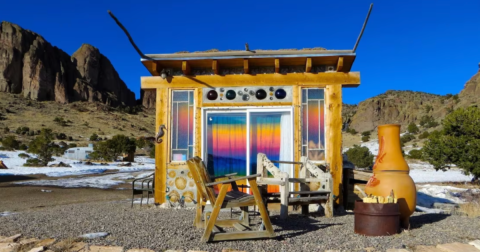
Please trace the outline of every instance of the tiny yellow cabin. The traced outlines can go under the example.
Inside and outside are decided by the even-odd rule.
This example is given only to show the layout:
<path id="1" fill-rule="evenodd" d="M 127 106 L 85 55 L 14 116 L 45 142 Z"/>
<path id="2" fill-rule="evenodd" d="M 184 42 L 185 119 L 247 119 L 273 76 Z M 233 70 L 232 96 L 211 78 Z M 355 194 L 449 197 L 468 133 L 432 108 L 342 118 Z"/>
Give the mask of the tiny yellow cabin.
<path id="1" fill-rule="evenodd" d="M 223 51 L 213 50 L 205 52 L 164 54 L 148 54 L 141 60 L 152 76 L 141 77 L 141 89 L 156 91 L 156 130 L 165 132 L 160 143 L 156 143 L 155 203 L 176 202 L 183 198 L 186 204 L 195 204 L 197 198 L 195 185 L 185 161 L 197 155 L 204 161 L 211 176 L 219 176 L 232 173 L 243 176 L 257 173 L 256 158 L 258 152 L 265 153 L 270 160 L 300 161 L 301 155 L 316 163 L 328 165 L 334 181 L 333 193 L 336 204 L 341 202 L 342 164 L 342 88 L 352 88 L 360 85 L 360 72 L 350 72 L 356 56 L 354 50 L 327 50 L 320 48 L 296 50 L 249 50 L 247 45 L 246 51 Z M 279 168 L 294 177 L 298 176 L 299 166 L 290 164 L 278 164 Z"/>

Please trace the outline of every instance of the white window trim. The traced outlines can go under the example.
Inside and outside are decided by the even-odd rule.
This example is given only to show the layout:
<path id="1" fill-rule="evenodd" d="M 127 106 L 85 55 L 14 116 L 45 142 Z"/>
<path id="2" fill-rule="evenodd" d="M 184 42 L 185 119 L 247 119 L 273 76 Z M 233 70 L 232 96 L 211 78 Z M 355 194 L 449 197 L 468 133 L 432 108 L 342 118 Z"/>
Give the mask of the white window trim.
<path id="1" fill-rule="evenodd" d="M 289 112 L 291 116 L 290 126 L 291 130 L 291 142 L 294 143 L 294 122 L 295 118 L 293 106 L 263 106 L 261 107 L 231 107 L 227 108 L 211 107 L 202 107 L 201 124 L 202 131 L 201 134 L 201 141 L 202 145 L 201 150 L 201 154 L 202 160 L 206 161 L 205 155 L 206 151 L 207 144 L 206 140 L 207 128 L 205 122 L 208 113 L 217 113 L 234 112 L 245 113 L 246 117 L 246 176 L 250 175 L 250 147 L 249 149 L 250 143 L 250 112 Z M 294 174 L 294 167 L 295 166 L 291 165 L 290 170 L 290 174 Z M 292 148 L 292 157 L 295 157 L 294 152 L 295 148 Z M 251 192 L 247 187 L 247 193 Z M 249 183 L 247 180 L 247 184 L 249 187 Z M 285 160 L 288 161 L 294 161 L 292 160 Z"/>

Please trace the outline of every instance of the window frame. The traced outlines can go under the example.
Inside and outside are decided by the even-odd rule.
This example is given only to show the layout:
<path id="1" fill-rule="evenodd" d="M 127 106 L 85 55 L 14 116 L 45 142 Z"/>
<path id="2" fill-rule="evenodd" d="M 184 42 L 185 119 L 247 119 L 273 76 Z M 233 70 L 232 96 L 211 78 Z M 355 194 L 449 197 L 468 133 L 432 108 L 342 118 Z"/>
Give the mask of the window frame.
<path id="1" fill-rule="evenodd" d="M 309 150 L 308 145 L 308 134 L 307 137 L 307 144 L 305 145 L 303 143 L 303 134 L 308 133 L 308 124 L 307 127 L 307 132 L 303 131 L 304 122 L 303 118 L 304 112 L 304 105 L 308 106 L 308 94 L 307 92 L 306 103 L 303 102 L 303 90 L 307 90 L 312 89 L 316 89 L 323 90 L 323 106 L 324 110 L 323 112 L 324 120 L 323 118 L 324 124 L 324 128 L 323 132 L 324 136 L 324 142 L 323 146 L 324 156 L 324 160 L 308 160 L 313 163 L 318 164 L 327 164 L 327 155 L 328 147 L 327 149 L 328 143 L 327 145 L 328 140 L 327 135 L 327 127 L 326 123 L 328 115 L 326 107 L 326 94 L 327 88 L 309 87 L 305 88 L 301 88 L 300 95 L 299 99 L 301 103 L 300 110 L 300 125 L 301 137 L 300 142 L 301 140 L 301 146 L 300 150 L 301 156 L 306 156 L 308 159 L 308 154 Z M 306 153 L 303 153 L 304 146 L 307 148 Z M 307 121 L 308 119 L 308 110 L 307 112 Z"/>
<path id="2" fill-rule="evenodd" d="M 182 89 L 171 89 L 169 93 L 169 98 L 168 111 L 169 109 L 168 118 L 168 125 L 170 129 L 168 135 L 169 142 L 168 151 L 168 162 L 171 163 L 178 164 L 185 163 L 189 158 L 189 147 L 192 147 L 192 157 L 194 156 L 195 150 L 195 143 L 196 145 L 195 136 L 196 132 L 195 128 L 196 122 L 196 93 L 194 88 L 186 88 Z M 188 144 L 189 140 L 187 136 L 187 155 L 186 160 L 173 160 L 173 151 L 179 149 L 173 149 L 173 129 L 174 125 L 173 114 L 173 105 L 174 103 L 173 98 L 175 92 L 191 92 L 192 98 L 192 105 L 189 104 L 189 100 L 190 94 L 189 94 L 186 102 L 190 113 L 190 109 L 194 110 L 192 115 L 193 117 L 192 125 L 188 125 L 188 132 L 190 129 L 192 126 L 192 145 Z M 178 137 L 178 127 L 175 132 L 176 132 Z M 177 111 L 177 123 L 178 121 L 178 109 Z M 175 101 L 177 104 L 179 103 Z"/>
<path id="3" fill-rule="evenodd" d="M 242 106 L 240 107 L 202 107 L 201 118 L 201 154 L 202 160 L 207 161 L 206 156 L 205 158 L 207 147 L 207 131 L 206 120 L 208 113 L 225 113 L 232 112 L 245 113 L 246 117 L 246 158 L 247 162 L 245 167 L 247 176 L 251 175 L 249 167 L 250 163 L 250 114 L 253 112 L 286 112 L 290 113 L 291 119 L 290 125 L 291 129 L 291 143 L 293 144 L 295 139 L 294 135 L 295 131 L 294 127 L 295 115 L 294 106 L 260 106 L 262 107 L 254 106 Z M 293 160 L 286 160 L 289 161 L 294 161 L 295 157 L 295 149 L 293 146 L 291 155 Z M 295 166 L 291 165 L 289 169 L 291 174 L 295 174 Z M 295 184 L 291 183 L 291 187 Z M 246 185 L 249 185 L 248 180 Z M 247 193 L 249 190 L 247 187 Z"/>

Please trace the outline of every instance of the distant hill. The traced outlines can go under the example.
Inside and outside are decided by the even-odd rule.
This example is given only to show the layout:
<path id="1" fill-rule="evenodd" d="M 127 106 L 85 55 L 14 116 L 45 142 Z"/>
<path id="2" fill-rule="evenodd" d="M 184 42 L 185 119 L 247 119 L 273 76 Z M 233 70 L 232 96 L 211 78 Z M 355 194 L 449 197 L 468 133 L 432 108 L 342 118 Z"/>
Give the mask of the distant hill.
<path id="1" fill-rule="evenodd" d="M 128 106 L 136 105 L 135 95 L 120 78 L 110 61 L 96 48 L 88 44 L 84 44 L 71 56 L 55 46 L 53 46 L 38 34 L 22 28 L 18 25 L 3 21 L 0 25 L 0 92 L 6 92 L 20 95 L 25 98 L 41 101 L 53 101 L 64 103 L 79 101 L 99 102 L 113 106 L 123 105 Z"/>
<path id="2" fill-rule="evenodd" d="M 418 124 L 420 120 L 423 116 L 431 116 L 435 121 L 439 122 L 450 112 L 457 108 L 466 107 L 480 103 L 480 70 L 466 83 L 460 94 L 442 96 L 422 92 L 390 90 L 384 93 L 361 102 L 357 105 L 344 105 L 342 111 L 344 123 L 348 123 L 349 128 L 352 128 L 359 132 L 375 130 L 378 125 L 395 123 L 394 124 L 402 124 L 402 131 L 406 130 L 406 126 L 412 122 Z"/>
<path id="3" fill-rule="evenodd" d="M 16 94 L 4 93 L 0 92 L 0 138 L 13 135 L 23 143 L 27 143 L 36 136 L 29 135 L 30 131 L 36 132 L 44 128 L 48 128 L 52 129 L 54 133 L 62 133 L 66 135 L 67 139 L 63 140 L 68 143 L 75 143 L 81 146 L 85 146 L 90 142 L 89 138 L 94 133 L 100 137 L 109 139 L 116 134 L 122 134 L 127 136 L 136 138 L 141 137 L 153 137 L 155 134 L 155 111 L 146 109 L 135 114 L 129 114 L 99 102 L 74 102 L 67 104 L 63 104 L 53 101 L 33 101 Z M 18 134 L 15 132 L 18 127 L 29 127 L 29 132 Z M 72 138 L 72 141 L 68 141 L 68 136 Z M 5 132 L 6 126 L 10 131 Z M 65 121 L 62 124 L 60 120 Z"/>

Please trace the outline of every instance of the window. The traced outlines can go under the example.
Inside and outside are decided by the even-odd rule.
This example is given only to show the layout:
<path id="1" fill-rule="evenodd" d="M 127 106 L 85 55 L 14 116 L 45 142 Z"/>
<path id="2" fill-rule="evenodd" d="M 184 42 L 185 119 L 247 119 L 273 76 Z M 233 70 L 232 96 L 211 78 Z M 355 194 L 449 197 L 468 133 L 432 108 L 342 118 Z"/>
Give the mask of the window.
<path id="1" fill-rule="evenodd" d="M 171 137 L 171 161 L 185 161 L 193 156 L 193 132 L 194 123 L 193 125 L 194 115 L 194 97 L 193 99 L 194 92 L 191 90 L 183 90 L 179 91 L 173 91 L 171 109 L 171 120 L 172 124 Z"/>
<path id="2" fill-rule="evenodd" d="M 316 161 L 321 161 L 325 160 L 325 120 L 324 97 L 324 89 L 314 88 L 302 89 L 302 155 L 307 156 L 309 160 Z"/>
<path id="3" fill-rule="evenodd" d="M 92 152 L 90 151 L 85 151 L 86 154 L 90 154 Z"/>
<path id="4" fill-rule="evenodd" d="M 75 151 L 73 150 L 69 150 L 68 153 L 75 153 Z"/>

